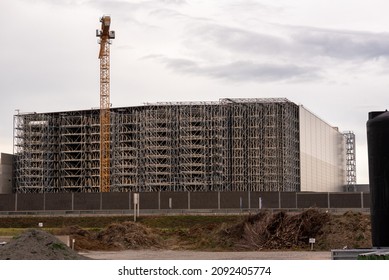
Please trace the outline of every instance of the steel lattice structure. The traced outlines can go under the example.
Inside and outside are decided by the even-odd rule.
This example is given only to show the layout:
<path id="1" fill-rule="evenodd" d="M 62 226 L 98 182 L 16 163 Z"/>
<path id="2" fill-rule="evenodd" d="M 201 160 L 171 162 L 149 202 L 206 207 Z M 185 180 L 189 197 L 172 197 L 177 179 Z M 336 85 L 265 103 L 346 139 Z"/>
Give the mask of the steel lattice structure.
<path id="1" fill-rule="evenodd" d="M 110 108 L 110 181 L 110 192 L 146 191 L 299 191 L 300 182 L 299 135 L 299 106 L 285 99 L 223 99 L 218 102 L 154 103 L 136 107 Z M 100 153 L 100 111 L 96 110 L 49 113 L 19 113 L 14 116 L 14 153 L 16 157 L 15 178 L 17 192 L 101 192 L 99 179 Z"/>
<path id="2" fill-rule="evenodd" d="M 100 49 L 99 53 L 100 65 L 100 188 L 102 192 L 109 192 L 110 188 L 110 40 L 115 38 L 115 32 L 110 30 L 111 17 L 107 16 L 103 16 L 100 21 L 102 23 L 101 30 L 97 30 L 96 36 L 100 38 Z"/>
<path id="3" fill-rule="evenodd" d="M 344 137 L 345 137 L 346 149 L 346 181 L 347 185 L 355 185 L 356 183 L 356 158 L 355 139 L 355 135 L 352 131 L 348 131 L 343 133 Z"/>

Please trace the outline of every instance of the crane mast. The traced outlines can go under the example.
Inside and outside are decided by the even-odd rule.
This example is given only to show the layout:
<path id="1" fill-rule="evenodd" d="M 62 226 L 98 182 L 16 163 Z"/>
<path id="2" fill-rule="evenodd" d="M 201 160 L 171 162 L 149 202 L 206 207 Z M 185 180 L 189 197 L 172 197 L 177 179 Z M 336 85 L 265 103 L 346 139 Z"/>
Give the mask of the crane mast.
<path id="1" fill-rule="evenodd" d="M 100 64 L 100 192 L 110 192 L 110 47 L 111 39 L 115 39 L 115 32 L 110 30 L 110 26 L 111 20 L 110 16 L 104 16 L 100 19 L 101 25 L 101 30 L 96 30 L 96 36 L 100 38 L 99 42 L 100 46 L 99 56 Z"/>

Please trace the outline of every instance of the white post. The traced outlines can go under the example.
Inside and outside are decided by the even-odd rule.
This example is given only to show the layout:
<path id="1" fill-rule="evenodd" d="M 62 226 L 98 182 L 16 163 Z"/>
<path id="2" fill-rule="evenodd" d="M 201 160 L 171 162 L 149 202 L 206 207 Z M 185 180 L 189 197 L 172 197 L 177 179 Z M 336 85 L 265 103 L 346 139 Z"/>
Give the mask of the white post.
<path id="1" fill-rule="evenodd" d="M 134 200 L 133 198 L 134 202 L 134 222 L 136 222 L 136 218 L 138 214 L 139 217 L 139 193 L 134 193 Z"/>
<path id="2" fill-rule="evenodd" d="M 140 204 L 139 195 L 138 193 L 138 197 L 137 210 L 137 215 L 139 218 L 140 214 Z"/>
<path id="3" fill-rule="evenodd" d="M 262 199 L 263 198 L 259 197 L 259 209 L 262 209 Z"/>

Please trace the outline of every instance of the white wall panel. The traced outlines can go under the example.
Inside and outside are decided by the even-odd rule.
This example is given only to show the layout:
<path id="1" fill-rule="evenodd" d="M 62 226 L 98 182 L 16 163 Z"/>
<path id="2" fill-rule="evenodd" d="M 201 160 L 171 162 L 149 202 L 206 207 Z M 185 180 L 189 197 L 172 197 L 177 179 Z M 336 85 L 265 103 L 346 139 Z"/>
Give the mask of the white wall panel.
<path id="1" fill-rule="evenodd" d="M 302 106 L 300 106 L 300 161 L 301 183 L 301 191 L 314 191 L 318 192 L 327 191 L 331 192 L 342 191 L 342 187 L 345 183 L 344 145 L 344 137 L 337 129 L 331 126 L 313 114 Z"/>

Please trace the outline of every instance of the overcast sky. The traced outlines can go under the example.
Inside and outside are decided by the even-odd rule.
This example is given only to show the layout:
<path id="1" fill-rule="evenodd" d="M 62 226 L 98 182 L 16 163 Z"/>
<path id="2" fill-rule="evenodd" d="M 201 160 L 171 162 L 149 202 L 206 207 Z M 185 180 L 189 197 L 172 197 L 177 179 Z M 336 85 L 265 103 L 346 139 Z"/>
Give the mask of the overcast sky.
<path id="1" fill-rule="evenodd" d="M 307 108 L 327 122 L 343 131 L 354 131 L 357 138 L 357 183 L 368 183 L 366 135 L 367 112 L 388 109 L 389 70 L 389 2 L 382 0 L 224 0 L 151 0 L 147 1 L 61 0 L 0 0 L 1 41 L 0 46 L 0 152 L 12 153 L 13 131 L 13 116 L 18 108 L 21 112 L 46 112 L 75 110 L 99 107 L 99 73 L 98 46 L 94 31 L 100 27 L 99 19 L 104 13 L 112 16 L 111 28 L 117 32 L 111 48 L 111 102 L 114 107 L 141 105 L 146 102 L 203 101 L 216 101 L 220 98 L 251 98 L 284 97 Z"/>

